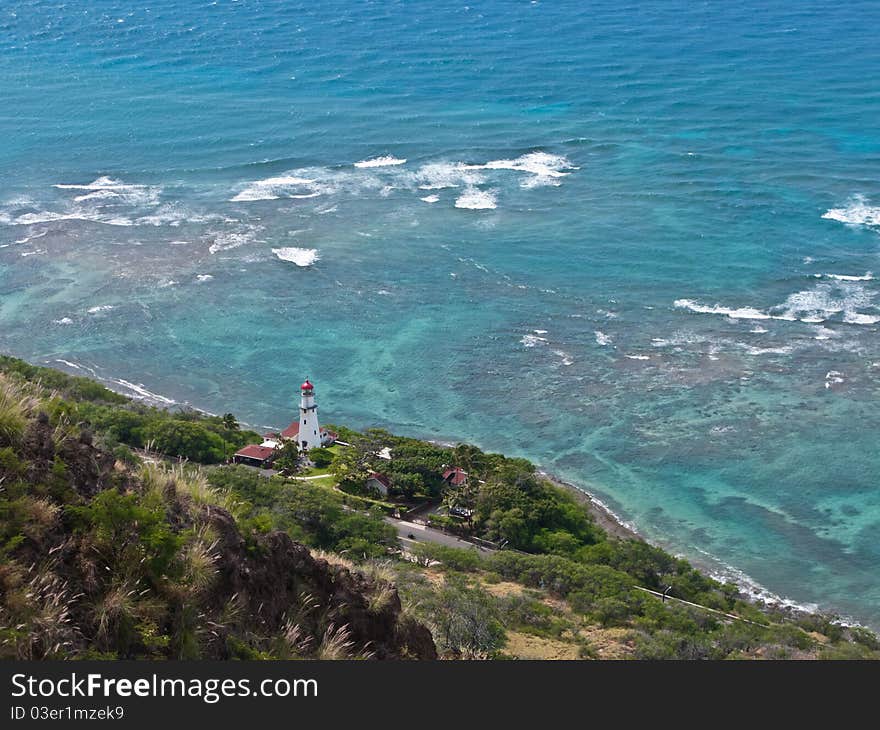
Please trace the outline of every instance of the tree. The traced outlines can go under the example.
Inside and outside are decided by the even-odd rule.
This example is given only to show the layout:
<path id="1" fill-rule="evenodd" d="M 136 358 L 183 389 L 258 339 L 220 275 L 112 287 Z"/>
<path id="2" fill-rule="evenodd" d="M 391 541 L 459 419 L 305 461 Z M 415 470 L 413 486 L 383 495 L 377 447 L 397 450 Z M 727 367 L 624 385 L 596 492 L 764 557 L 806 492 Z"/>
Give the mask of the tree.
<path id="1" fill-rule="evenodd" d="M 402 473 L 392 473 L 392 487 L 408 499 L 412 499 L 415 494 L 424 490 L 424 480 L 420 474 Z"/>
<path id="2" fill-rule="evenodd" d="M 301 469 L 301 456 L 297 444 L 292 441 L 286 441 L 276 453 L 274 461 L 274 466 L 281 471 L 288 475 L 296 474 Z"/>
<path id="3" fill-rule="evenodd" d="M 170 456 L 176 456 L 203 463 L 217 463 L 226 459 L 227 443 L 219 436 L 196 422 L 173 420 L 167 419 L 151 425 L 146 429 L 146 438 L 153 441 L 155 450 Z"/>
<path id="4" fill-rule="evenodd" d="M 346 486 L 350 488 L 362 486 L 367 479 L 374 467 L 375 457 L 364 449 L 348 448 L 338 454 L 332 462 L 332 471 L 343 490 Z"/>
<path id="5" fill-rule="evenodd" d="M 475 479 L 485 471 L 486 463 L 483 452 L 477 447 L 467 444 L 457 444 L 453 450 L 454 465 L 460 467 Z"/>
<path id="6" fill-rule="evenodd" d="M 234 414 L 230 413 L 227 413 L 222 416 L 223 427 L 230 431 L 237 431 L 240 427 Z"/>

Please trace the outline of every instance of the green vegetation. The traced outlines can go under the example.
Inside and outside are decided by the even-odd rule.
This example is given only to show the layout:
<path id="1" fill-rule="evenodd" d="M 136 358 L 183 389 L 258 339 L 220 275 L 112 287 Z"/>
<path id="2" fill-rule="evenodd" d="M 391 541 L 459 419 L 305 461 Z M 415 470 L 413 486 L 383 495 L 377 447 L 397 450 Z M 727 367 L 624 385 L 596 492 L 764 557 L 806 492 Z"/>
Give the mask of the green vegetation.
<path id="1" fill-rule="evenodd" d="M 296 540 L 312 547 L 360 558 L 384 556 L 396 541 L 396 531 L 381 520 L 381 512 L 373 511 L 365 513 L 346 508 L 345 496 L 324 488 L 315 488 L 311 482 L 292 482 L 282 477 L 264 478 L 253 470 L 240 466 L 211 469 L 208 473 L 208 480 L 212 487 L 229 495 L 237 502 L 236 512 L 242 524 L 262 532 L 284 530 Z"/>
<path id="2" fill-rule="evenodd" d="M 212 416 L 192 410 L 169 411 L 136 403 L 86 378 L 71 376 L 52 369 L 34 366 L 6 356 L 0 356 L 0 373 L 6 374 L 11 384 L 35 383 L 51 394 L 45 407 L 55 422 L 63 421 L 86 425 L 103 436 L 104 445 L 112 449 L 119 443 L 139 449 L 149 448 L 162 455 L 208 464 L 223 462 L 242 446 L 259 440 L 259 434 L 241 428 L 233 415 Z M 8 405 L 0 401 L 0 430 L 4 429 Z"/>
<path id="3" fill-rule="evenodd" d="M 247 658 L 434 656 L 434 645 L 448 658 L 880 658 L 880 641 L 868 630 L 845 626 L 831 616 L 781 612 L 743 600 L 736 588 L 707 578 L 688 563 L 641 541 L 613 539 L 594 523 L 587 504 L 543 478 L 530 463 L 466 446 L 446 448 L 374 429 L 361 433 L 334 427 L 350 447 L 312 450 L 314 480 L 271 476 L 240 466 L 165 465 L 142 460 L 130 449 L 142 447 L 209 465 L 224 461 L 232 449 L 259 437 L 241 428 L 232 413 L 217 418 L 189 411 L 169 412 L 137 404 L 90 381 L 0 357 L 0 657 Z M 363 494 L 363 482 L 372 470 L 388 475 L 392 485 L 390 499 L 429 500 L 455 509 L 432 519 L 448 530 L 502 547 L 490 552 L 419 543 L 411 562 L 399 558 L 396 530 L 382 519 L 396 507 Z M 451 464 L 467 471 L 467 482 L 452 488 L 441 476 Z M 289 473 L 300 468 L 292 453 Z M 666 602 L 648 591 L 667 592 Z M 388 448 L 391 461 L 378 456 Z"/>
<path id="4" fill-rule="evenodd" d="M 360 559 L 383 553 L 394 532 L 377 516 L 343 509 L 341 497 L 326 489 L 304 490 L 281 479 L 265 480 L 246 468 L 206 470 L 191 464 L 168 465 L 116 458 L 120 443 L 88 423 L 71 421 L 71 415 L 96 402 L 73 400 L 71 392 L 99 400 L 113 422 L 147 414 L 152 424 L 173 425 L 172 433 L 188 433 L 179 426 L 203 420 L 144 412 L 127 401 L 116 406 L 101 388 L 70 387 L 63 377 L 52 377 L 52 390 L 43 387 L 43 371 L 15 366 L 0 379 L 0 659 L 86 658 L 193 659 L 432 657 L 436 655 L 429 631 L 401 613 L 396 591 L 379 574 L 353 575 L 346 566 L 319 560 L 278 529 L 284 529 L 310 544 L 347 552 Z"/>

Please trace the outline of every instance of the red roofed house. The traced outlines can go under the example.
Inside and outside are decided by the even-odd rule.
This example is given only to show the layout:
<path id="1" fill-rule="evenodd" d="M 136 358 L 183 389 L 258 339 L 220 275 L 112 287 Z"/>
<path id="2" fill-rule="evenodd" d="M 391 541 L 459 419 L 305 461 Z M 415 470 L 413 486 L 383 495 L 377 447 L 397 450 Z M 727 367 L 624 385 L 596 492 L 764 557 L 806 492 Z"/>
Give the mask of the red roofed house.
<path id="1" fill-rule="evenodd" d="M 336 440 L 336 435 L 321 427 L 318 422 L 317 409 L 314 398 L 314 386 L 308 379 L 301 385 L 301 398 L 299 418 L 281 432 L 281 438 L 285 441 L 295 441 L 302 452 L 307 452 L 312 448 L 331 445 Z"/>
<path id="2" fill-rule="evenodd" d="M 466 484 L 468 479 L 468 473 L 459 467 L 447 467 L 443 473 L 442 477 L 449 485 L 457 487 Z"/>
<path id="3" fill-rule="evenodd" d="M 277 450 L 273 447 L 262 445 L 253 444 L 244 447 L 235 453 L 233 457 L 234 463 L 244 464 L 261 468 L 269 468 Z"/>
<path id="4" fill-rule="evenodd" d="M 391 487 L 391 483 L 388 477 L 382 474 L 375 472 L 371 472 L 365 484 L 368 489 L 375 490 L 384 497 L 387 497 Z"/>

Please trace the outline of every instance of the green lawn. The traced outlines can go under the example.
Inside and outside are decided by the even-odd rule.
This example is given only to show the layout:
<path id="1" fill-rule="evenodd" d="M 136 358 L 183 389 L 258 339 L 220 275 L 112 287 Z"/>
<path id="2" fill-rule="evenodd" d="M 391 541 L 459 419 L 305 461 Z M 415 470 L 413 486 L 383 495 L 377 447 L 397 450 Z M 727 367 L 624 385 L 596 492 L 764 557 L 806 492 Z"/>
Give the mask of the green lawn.
<path id="1" fill-rule="evenodd" d="M 315 467 L 311 467 L 300 472 L 297 476 L 311 476 L 328 475 L 332 473 L 332 469 L 329 467 L 319 468 Z"/>
<path id="2" fill-rule="evenodd" d="M 337 482 L 336 478 L 331 475 L 327 475 L 317 479 L 302 480 L 305 484 L 318 486 L 328 488 L 332 488 L 336 487 Z"/>

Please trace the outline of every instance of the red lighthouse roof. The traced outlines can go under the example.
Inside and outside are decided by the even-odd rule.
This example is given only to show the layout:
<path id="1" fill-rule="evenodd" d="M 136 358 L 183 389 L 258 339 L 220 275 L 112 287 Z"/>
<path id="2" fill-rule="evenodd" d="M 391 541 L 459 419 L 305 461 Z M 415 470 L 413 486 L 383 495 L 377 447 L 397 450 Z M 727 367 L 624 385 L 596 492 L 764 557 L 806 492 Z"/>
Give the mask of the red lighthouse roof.
<path id="1" fill-rule="evenodd" d="M 301 390 L 313 390 L 314 388 L 313 384 L 307 379 L 301 386 Z"/>

